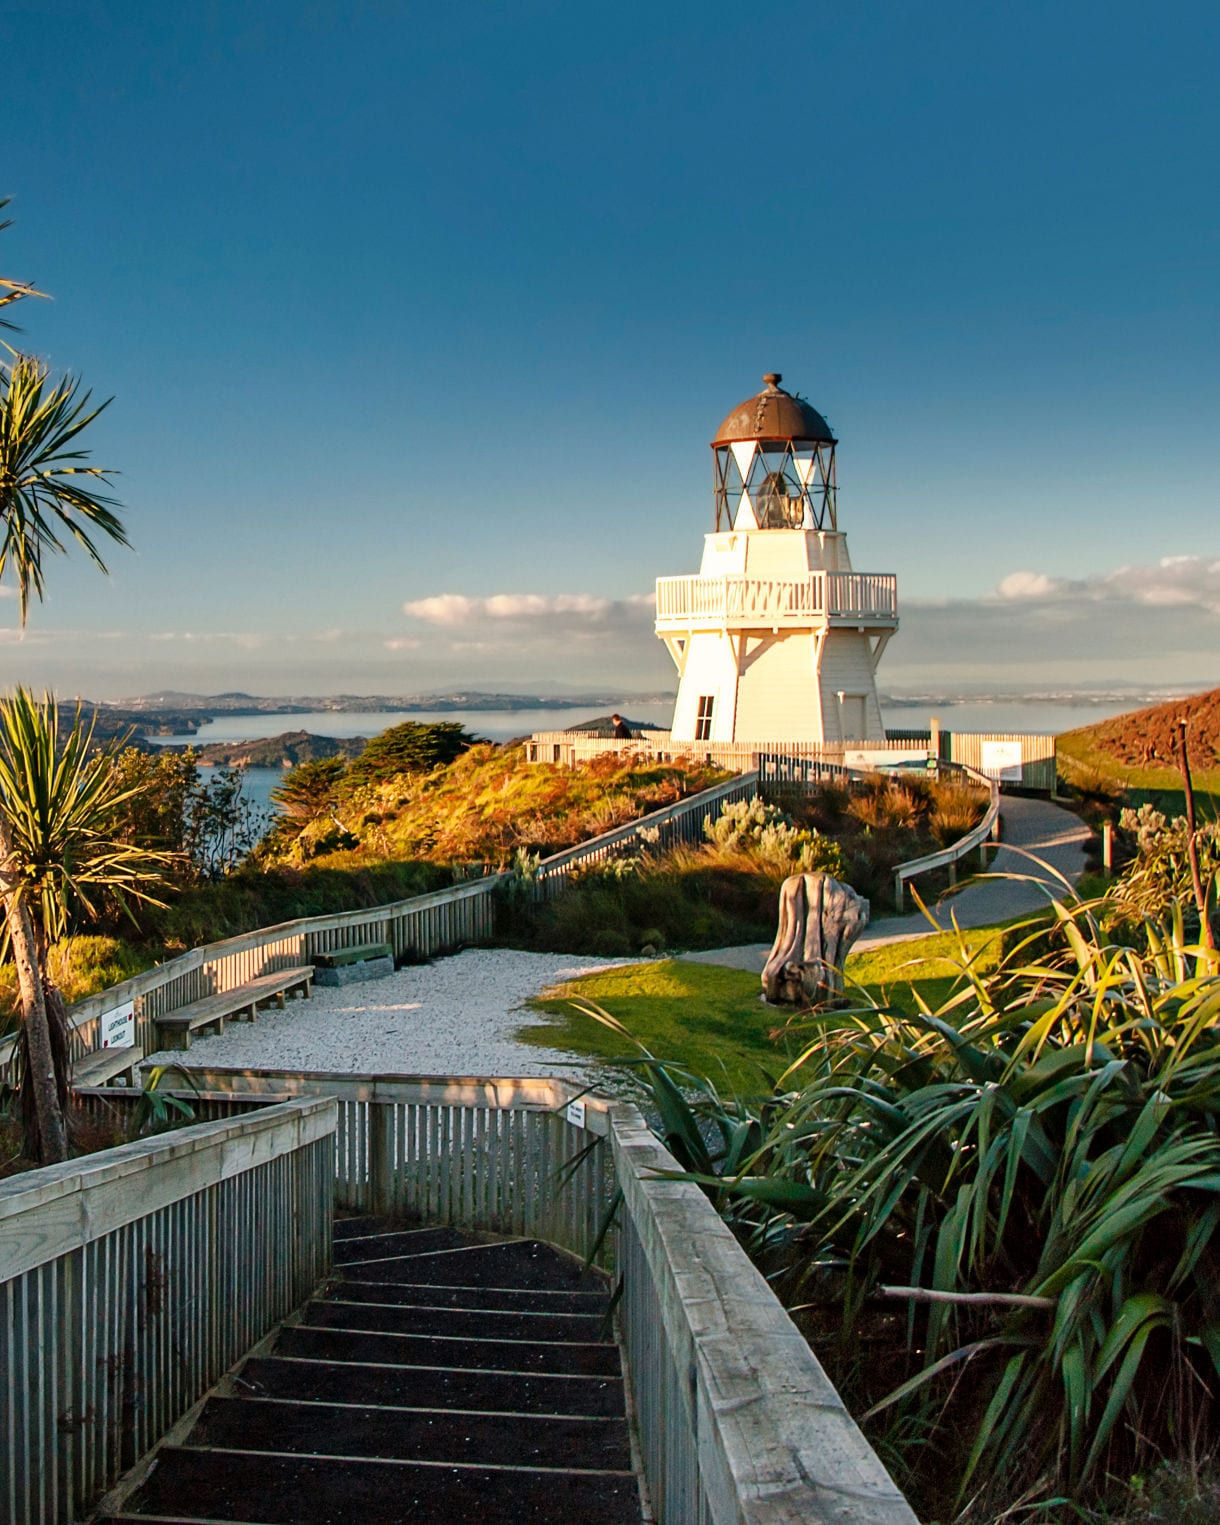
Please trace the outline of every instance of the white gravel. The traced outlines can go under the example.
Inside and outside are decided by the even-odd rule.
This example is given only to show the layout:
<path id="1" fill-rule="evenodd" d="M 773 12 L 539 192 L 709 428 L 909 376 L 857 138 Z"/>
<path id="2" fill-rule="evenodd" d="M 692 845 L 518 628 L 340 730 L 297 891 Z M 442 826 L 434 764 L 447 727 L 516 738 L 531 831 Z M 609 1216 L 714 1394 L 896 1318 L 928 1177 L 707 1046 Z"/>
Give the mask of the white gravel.
<path id="1" fill-rule="evenodd" d="M 338 988 L 315 988 L 311 1000 L 289 1000 L 284 1010 L 261 1011 L 255 1024 L 231 1022 L 221 1036 L 196 1037 L 188 1053 L 157 1052 L 147 1062 L 214 1068 L 467 1076 L 517 1076 L 557 1074 L 580 1078 L 591 1072 L 587 1061 L 562 1050 L 519 1043 L 513 1036 L 517 1028 L 534 1020 L 535 1013 L 519 1009 L 527 999 L 564 980 L 627 961 L 480 948 L 401 970 L 391 976 Z"/>

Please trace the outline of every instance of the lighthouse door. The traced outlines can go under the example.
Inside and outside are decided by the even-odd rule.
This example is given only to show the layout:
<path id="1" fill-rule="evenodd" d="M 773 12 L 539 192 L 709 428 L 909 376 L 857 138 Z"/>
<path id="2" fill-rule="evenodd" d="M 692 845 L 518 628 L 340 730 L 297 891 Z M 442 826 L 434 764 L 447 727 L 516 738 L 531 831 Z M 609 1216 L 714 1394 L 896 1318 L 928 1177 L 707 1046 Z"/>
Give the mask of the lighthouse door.
<path id="1" fill-rule="evenodd" d="M 841 736 L 844 741 L 862 740 L 867 738 L 866 709 L 866 698 L 862 695 L 843 694 L 840 698 L 840 718 L 842 730 Z"/>

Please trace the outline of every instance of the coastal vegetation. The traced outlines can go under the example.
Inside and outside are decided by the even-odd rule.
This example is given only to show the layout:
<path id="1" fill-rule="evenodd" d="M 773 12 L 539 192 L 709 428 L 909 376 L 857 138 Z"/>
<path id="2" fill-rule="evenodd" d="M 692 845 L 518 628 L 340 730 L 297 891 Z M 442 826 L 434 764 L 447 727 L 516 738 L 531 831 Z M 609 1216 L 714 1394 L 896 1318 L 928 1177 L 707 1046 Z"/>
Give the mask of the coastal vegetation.
<path id="1" fill-rule="evenodd" d="M 113 499 L 99 490 L 113 473 L 91 463 L 80 437 L 108 404 L 91 407 L 91 395 L 70 375 L 54 381 L 44 363 L 9 347 L 10 359 L 0 365 L 0 578 L 7 573 L 16 585 L 20 629 L 26 627 L 31 599 L 40 603 L 45 596 L 45 563 L 74 543 L 104 573 L 103 543 L 129 544 Z M 31 871 L 31 841 L 18 841 L 19 812 L 34 802 L 9 795 L 0 800 L 0 895 L 3 899 L 7 942 L 16 972 L 22 1019 L 23 1103 L 28 1109 L 27 1144 L 43 1163 L 59 1162 L 68 1157 L 69 1141 L 61 1095 L 65 1084 L 62 1020 L 53 986 L 48 993 L 46 899 Z M 23 700 L 20 695 L 4 714 L 5 742 L 15 787 L 34 782 L 22 771 L 22 752 L 31 739 L 21 731 Z M 0 309 L 43 295 L 29 283 L 0 278 Z M 12 332 L 15 326 L 5 317 L 0 325 Z M 43 913 L 36 925 L 35 906 Z"/>
<path id="2" fill-rule="evenodd" d="M 635 1067 L 648 1078 L 652 1112 L 687 1175 L 703 1186 L 785 1301 L 923 1518 L 980 1522 L 1012 1518 L 1139 1519 L 1145 1491 L 1127 1480 L 1158 1477 L 1157 1489 L 1187 1499 L 1190 1476 L 1170 1487 L 1157 1469 L 1167 1462 L 1180 1473 L 1208 1454 L 1220 1360 L 1220 1311 L 1215 1290 L 1220 1262 L 1220 1055 L 1213 1034 L 1220 1003 L 1220 966 L 1215 953 L 1183 935 L 1181 917 L 1145 925 L 1139 947 L 1107 934 L 1108 903 L 1069 901 L 1054 914 L 996 934 L 963 936 L 924 970 L 914 949 L 899 982 L 854 983 L 842 1010 L 775 1020 L 771 1086 L 767 1087 L 765 1017 L 732 1016 L 733 981 L 714 976 L 713 1027 L 745 1019 L 732 1067 L 668 1060 L 682 1034 L 664 1007 L 688 976 L 663 967 L 639 989 L 626 968 L 601 977 L 603 1030 L 621 1055 L 636 1038 Z M 655 1041 L 628 1029 L 651 1021 Z"/>

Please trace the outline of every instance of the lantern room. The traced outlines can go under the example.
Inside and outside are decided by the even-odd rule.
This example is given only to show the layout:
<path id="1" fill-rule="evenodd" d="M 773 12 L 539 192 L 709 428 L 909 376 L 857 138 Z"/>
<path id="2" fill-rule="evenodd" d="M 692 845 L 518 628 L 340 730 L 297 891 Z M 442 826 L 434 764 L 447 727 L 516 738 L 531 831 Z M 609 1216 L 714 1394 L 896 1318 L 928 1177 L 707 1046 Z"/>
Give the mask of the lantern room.
<path id="1" fill-rule="evenodd" d="M 722 423 L 713 441 L 715 529 L 800 529 L 833 530 L 837 528 L 835 461 L 836 441 L 824 417 L 806 401 L 781 389 L 782 374 L 769 372 L 764 378 L 764 391 L 736 407 Z"/>

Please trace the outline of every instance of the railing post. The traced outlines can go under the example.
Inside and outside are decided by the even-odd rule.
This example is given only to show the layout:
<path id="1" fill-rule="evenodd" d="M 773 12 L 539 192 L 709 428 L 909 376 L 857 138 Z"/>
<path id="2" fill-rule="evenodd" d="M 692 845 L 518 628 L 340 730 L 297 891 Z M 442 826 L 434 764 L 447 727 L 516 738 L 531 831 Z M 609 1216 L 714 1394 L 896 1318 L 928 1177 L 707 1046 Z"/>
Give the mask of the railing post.
<path id="1" fill-rule="evenodd" d="M 393 1209 L 394 1188 L 391 1129 L 390 1124 L 392 1108 L 388 1105 L 371 1100 L 368 1104 L 369 1116 L 369 1145 L 370 1209 L 375 1214 L 390 1214 Z"/>

